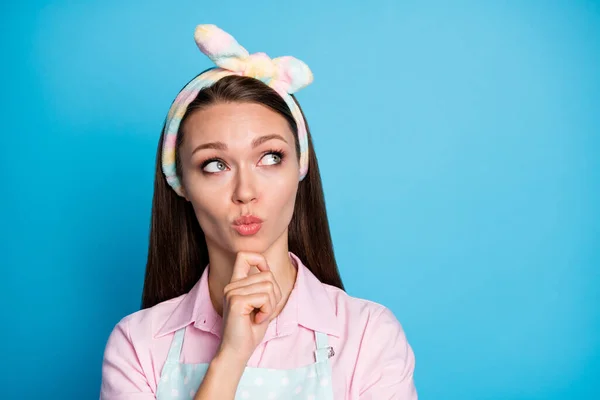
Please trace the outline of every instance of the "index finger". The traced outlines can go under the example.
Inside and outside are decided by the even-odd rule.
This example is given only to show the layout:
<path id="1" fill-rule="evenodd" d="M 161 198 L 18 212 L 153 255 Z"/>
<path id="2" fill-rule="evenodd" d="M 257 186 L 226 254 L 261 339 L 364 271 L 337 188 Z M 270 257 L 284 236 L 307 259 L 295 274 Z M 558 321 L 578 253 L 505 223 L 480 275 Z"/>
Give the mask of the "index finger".
<path id="1" fill-rule="evenodd" d="M 248 277 L 250 269 L 254 266 L 258 268 L 261 272 L 265 272 L 270 271 L 266 258 L 262 254 L 256 253 L 251 253 L 239 252 L 237 255 L 232 274 L 231 282 L 237 281 Z"/>

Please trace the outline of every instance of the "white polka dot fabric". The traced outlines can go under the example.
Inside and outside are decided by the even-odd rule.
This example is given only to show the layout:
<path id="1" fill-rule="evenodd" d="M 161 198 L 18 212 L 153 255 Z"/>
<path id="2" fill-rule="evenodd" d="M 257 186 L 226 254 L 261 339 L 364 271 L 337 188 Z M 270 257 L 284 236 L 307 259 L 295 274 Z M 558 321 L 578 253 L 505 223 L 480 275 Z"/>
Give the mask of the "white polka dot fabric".
<path id="1" fill-rule="evenodd" d="M 332 353 L 328 343 L 327 335 L 320 332 L 315 332 L 317 348 L 316 353 L 316 363 L 295 369 L 281 370 L 266 368 L 260 368 L 246 367 L 238 386 L 235 399 L 292 399 L 333 400 L 333 389 L 331 383 L 331 366 L 328 359 Z M 182 347 L 185 327 L 176 332 L 168 353 L 167 360 L 163 368 L 156 395 L 157 400 L 183 399 L 187 400 L 193 399 L 208 369 L 208 364 L 184 364 L 179 362 Z"/>

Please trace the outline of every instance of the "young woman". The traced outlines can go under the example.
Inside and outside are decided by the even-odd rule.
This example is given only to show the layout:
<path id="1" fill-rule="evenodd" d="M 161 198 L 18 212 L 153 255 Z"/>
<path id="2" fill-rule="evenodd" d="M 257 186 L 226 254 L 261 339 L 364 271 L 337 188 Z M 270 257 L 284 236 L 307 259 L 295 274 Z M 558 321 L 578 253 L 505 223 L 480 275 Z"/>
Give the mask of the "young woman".
<path id="1" fill-rule="evenodd" d="M 101 400 L 147 399 L 417 399 L 413 380 L 414 354 L 397 319 L 385 306 L 346 295 L 334 257 L 317 160 L 304 116 L 293 94 L 313 81 L 309 67 L 293 57 L 270 58 L 263 53 L 250 54 L 229 35 L 213 25 L 198 25 L 194 36 L 199 48 L 219 66 L 201 73 L 182 89 L 169 111 L 158 148 L 149 251 L 141 310 L 123 318 L 113 329 L 105 349 L 102 371 Z"/>

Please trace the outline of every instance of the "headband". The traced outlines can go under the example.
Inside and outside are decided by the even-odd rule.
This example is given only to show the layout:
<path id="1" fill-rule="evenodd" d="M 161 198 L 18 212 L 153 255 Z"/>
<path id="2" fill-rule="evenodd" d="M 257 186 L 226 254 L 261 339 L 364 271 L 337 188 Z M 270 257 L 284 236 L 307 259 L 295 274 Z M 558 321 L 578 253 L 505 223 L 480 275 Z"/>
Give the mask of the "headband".
<path id="1" fill-rule="evenodd" d="M 305 179 L 308 169 L 308 144 L 307 131 L 301 111 L 291 95 L 310 84 L 313 80 L 312 72 L 305 63 L 291 56 L 285 56 L 271 59 L 264 53 L 249 54 L 231 35 L 214 25 L 197 25 L 194 36 L 195 41 L 200 50 L 218 66 L 199 75 L 186 85 L 177 96 L 170 108 L 165 125 L 162 152 L 162 170 L 168 183 L 178 195 L 183 196 L 180 179 L 176 175 L 175 154 L 177 136 L 180 124 L 188 106 L 196 97 L 201 89 L 211 86 L 223 77 L 234 75 L 251 77 L 260 80 L 276 91 L 286 102 L 297 124 L 300 156 L 299 180 Z"/>

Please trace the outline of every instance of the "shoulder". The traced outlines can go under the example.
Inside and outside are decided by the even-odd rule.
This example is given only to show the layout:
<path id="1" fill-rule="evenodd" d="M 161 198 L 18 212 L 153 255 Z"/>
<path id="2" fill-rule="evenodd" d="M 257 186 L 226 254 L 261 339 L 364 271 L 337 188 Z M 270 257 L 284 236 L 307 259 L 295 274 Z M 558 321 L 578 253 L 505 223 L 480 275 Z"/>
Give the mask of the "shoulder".
<path id="1" fill-rule="evenodd" d="M 114 325 L 106 343 L 104 351 L 102 369 L 101 398 L 115 398 L 121 396 L 125 393 L 153 393 L 156 386 L 156 381 L 153 352 L 157 349 L 153 342 L 155 334 L 175 307 L 181 302 L 183 296 L 163 302 L 152 307 L 131 313 L 123 317 Z"/>
<path id="2" fill-rule="evenodd" d="M 387 307 L 376 302 L 361 298 L 351 296 L 339 288 L 325 285 L 329 297 L 335 306 L 337 319 L 341 326 L 346 346 L 352 348 L 356 356 L 356 368 L 362 367 L 365 373 L 375 366 L 392 365 L 403 370 L 412 367 L 414 355 L 402 325 L 394 313 Z"/>
<path id="3" fill-rule="evenodd" d="M 170 316 L 186 295 L 185 294 L 180 296 L 160 303 L 152 307 L 139 310 L 124 316 L 114 326 L 109 338 L 109 344 L 113 341 L 127 341 L 136 346 L 148 344 Z"/>
<path id="4" fill-rule="evenodd" d="M 415 361 L 413 350 L 398 319 L 390 309 L 376 302 L 351 296 L 337 288 L 326 285 L 326 289 L 329 296 L 336 308 L 337 317 L 343 326 L 343 339 L 345 351 L 351 354 L 348 364 L 352 366 L 353 385 L 358 393 L 369 398 L 392 398 L 391 396 L 401 396 L 393 398 L 412 399 L 417 398 L 413 380 Z"/>
<path id="5" fill-rule="evenodd" d="M 392 311 L 387 307 L 374 301 L 352 296 L 340 289 L 331 285 L 323 284 L 328 295 L 335 307 L 338 318 L 355 328 L 361 327 L 366 330 L 372 330 L 391 329 L 397 331 L 402 331 L 402 326 Z"/>

